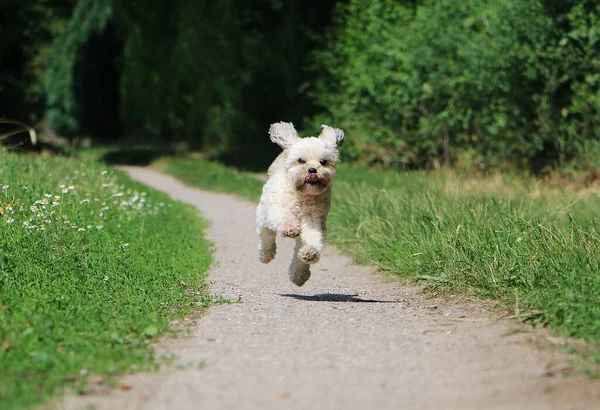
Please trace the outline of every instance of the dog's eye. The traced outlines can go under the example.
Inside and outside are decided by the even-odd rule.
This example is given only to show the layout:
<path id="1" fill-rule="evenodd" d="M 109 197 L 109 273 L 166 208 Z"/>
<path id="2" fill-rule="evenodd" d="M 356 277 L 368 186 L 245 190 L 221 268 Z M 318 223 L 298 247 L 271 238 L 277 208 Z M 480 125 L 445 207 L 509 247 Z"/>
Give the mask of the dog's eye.
<path id="1" fill-rule="evenodd" d="M 327 162 L 329 162 L 325 159 L 321 159 L 320 162 L 321 165 L 323 166 L 327 165 Z"/>
<path id="2" fill-rule="evenodd" d="M 304 159 L 300 158 L 298 160 L 299 165 L 300 164 L 304 164 L 306 161 Z"/>

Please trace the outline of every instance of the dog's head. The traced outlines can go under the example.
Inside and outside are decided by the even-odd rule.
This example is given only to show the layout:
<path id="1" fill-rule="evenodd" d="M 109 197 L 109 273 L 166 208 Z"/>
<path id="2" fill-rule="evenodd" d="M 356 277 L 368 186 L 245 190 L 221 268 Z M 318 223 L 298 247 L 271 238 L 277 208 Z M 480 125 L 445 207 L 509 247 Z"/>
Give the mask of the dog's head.
<path id="1" fill-rule="evenodd" d="M 272 141 L 278 144 L 284 151 L 284 164 L 289 180 L 299 193 L 310 195 L 317 195 L 323 193 L 329 186 L 336 174 L 336 166 L 338 159 L 338 148 L 344 140 L 344 131 L 323 124 L 321 134 L 317 137 L 300 138 L 297 133 L 292 123 L 279 122 L 271 125 L 269 132 Z"/>

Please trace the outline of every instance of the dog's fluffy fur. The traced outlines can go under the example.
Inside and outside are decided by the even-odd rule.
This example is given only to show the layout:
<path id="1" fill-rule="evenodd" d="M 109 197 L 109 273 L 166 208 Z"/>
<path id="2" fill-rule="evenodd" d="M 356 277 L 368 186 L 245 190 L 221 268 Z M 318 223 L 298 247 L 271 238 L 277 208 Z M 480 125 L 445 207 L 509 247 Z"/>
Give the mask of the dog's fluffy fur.
<path id="1" fill-rule="evenodd" d="M 330 207 L 332 181 L 336 174 L 336 164 L 338 160 L 338 147 L 343 143 L 344 131 L 322 124 L 322 133 L 317 137 L 300 138 L 292 123 L 279 122 L 271 125 L 269 132 L 271 141 L 278 144 L 283 150 L 268 169 L 268 179 L 264 186 L 257 212 L 257 231 L 259 239 L 258 251 L 260 262 L 268 263 L 276 256 L 276 234 L 295 239 L 296 243 L 293 259 L 289 268 L 289 279 L 298 286 L 302 286 L 310 277 L 310 265 L 318 262 L 323 249 L 326 233 L 326 220 Z"/>

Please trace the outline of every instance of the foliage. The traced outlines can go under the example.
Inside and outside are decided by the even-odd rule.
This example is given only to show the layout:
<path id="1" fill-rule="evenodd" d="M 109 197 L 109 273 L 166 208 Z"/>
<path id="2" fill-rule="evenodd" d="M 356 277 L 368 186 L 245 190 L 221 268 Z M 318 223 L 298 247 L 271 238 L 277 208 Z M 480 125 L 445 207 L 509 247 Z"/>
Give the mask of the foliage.
<path id="1" fill-rule="evenodd" d="M 47 101 L 47 118 L 51 127 L 61 133 L 70 134 L 87 131 L 85 117 L 100 117 L 103 121 L 107 121 L 107 115 L 115 101 L 102 101 L 102 89 L 106 89 L 111 84 L 104 84 L 100 75 L 92 79 L 94 83 L 87 81 L 90 69 L 95 69 L 101 60 L 85 54 L 85 47 L 98 36 L 102 37 L 109 28 L 109 23 L 112 16 L 112 6 L 110 0 L 93 1 L 80 0 L 74 10 L 72 17 L 66 29 L 56 41 L 48 58 L 48 65 L 44 79 Z M 86 101 L 96 101 L 95 107 L 86 106 Z M 114 60 L 107 63 L 114 64 Z"/>
<path id="2" fill-rule="evenodd" d="M 268 1 L 250 2 L 240 0 L 171 2 L 155 0 L 139 4 L 134 2 L 117 0 L 115 8 L 118 23 L 126 36 L 120 94 L 122 99 L 121 118 L 129 132 L 141 132 L 173 141 L 184 141 L 213 155 L 227 154 L 227 159 L 241 165 L 262 167 L 276 150 L 269 141 L 266 132 L 270 123 L 277 120 L 300 121 L 302 115 L 311 111 L 311 104 L 295 90 L 307 78 L 302 71 L 302 60 L 314 42 L 306 33 L 325 22 L 331 4 L 315 1 Z"/>
<path id="3" fill-rule="evenodd" d="M 42 80 L 48 51 L 52 42 L 65 28 L 75 0 L 4 0 L 2 4 L 2 13 L 0 13 L 0 27 L 2 27 L 2 35 L 0 42 L 0 117 L 7 117 L 27 122 L 35 121 L 43 117 L 44 95 Z"/>
<path id="4" fill-rule="evenodd" d="M 304 129 L 312 131 L 325 121 L 345 129 L 349 135 L 345 158 L 407 168 L 455 164 L 466 159 L 475 167 L 492 168 L 509 164 L 540 171 L 549 166 L 598 169 L 600 154 L 600 69 L 600 6 L 593 0 L 445 0 L 367 0 L 330 1 L 266 0 L 182 1 L 150 0 L 143 3 L 120 0 L 27 0 L 8 3 L 0 56 L 14 64 L 3 64 L 0 75 L 4 104 L 1 114 L 37 119 L 45 99 L 49 124 L 62 134 L 117 138 L 124 133 L 136 141 L 170 143 L 202 150 L 231 164 L 263 169 L 277 150 L 265 136 L 270 123 L 281 120 L 299 123 L 304 118 Z"/>
<path id="5" fill-rule="evenodd" d="M 288 0 L 284 1 L 268 0 L 249 3 L 241 0 L 209 1 L 180 1 L 152 0 L 142 3 L 119 0 L 79 0 L 66 31 L 55 41 L 45 78 L 48 107 L 47 116 L 52 127 L 66 135 L 118 136 L 123 132 L 145 142 L 181 142 L 242 166 L 263 167 L 276 151 L 265 134 L 270 123 L 279 120 L 300 122 L 302 116 L 314 112 L 311 100 L 297 92 L 298 86 L 311 77 L 303 69 L 303 59 L 316 42 L 314 33 L 326 25 L 333 2 Z"/>
<path id="6" fill-rule="evenodd" d="M 83 389 L 87 374 L 111 375 L 154 367 L 154 359 L 150 341 L 153 336 L 166 330 L 169 320 L 209 301 L 199 288 L 211 259 L 208 245 L 202 238 L 205 222 L 199 219 L 195 209 L 170 200 L 164 195 L 132 182 L 119 172 L 109 171 L 95 163 L 0 153 L 0 224 L 3 233 L 0 242 L 0 408 L 19 408 L 37 404 L 70 381 Z"/>
<path id="7" fill-rule="evenodd" d="M 332 33 L 326 47 L 314 53 L 314 67 L 325 74 L 309 85 L 308 91 L 325 111 L 311 120 L 313 124 L 326 119 L 349 131 L 355 141 L 350 157 L 388 165 L 419 166 L 452 162 L 465 148 L 476 151 L 478 166 L 500 165 L 504 161 L 537 168 L 550 164 L 562 165 L 587 153 L 600 140 L 597 71 L 600 63 L 598 7 L 587 1 L 574 1 L 559 5 L 553 2 L 506 0 L 501 2 L 478 0 L 423 1 L 418 4 L 385 0 L 352 0 L 337 5 Z"/>

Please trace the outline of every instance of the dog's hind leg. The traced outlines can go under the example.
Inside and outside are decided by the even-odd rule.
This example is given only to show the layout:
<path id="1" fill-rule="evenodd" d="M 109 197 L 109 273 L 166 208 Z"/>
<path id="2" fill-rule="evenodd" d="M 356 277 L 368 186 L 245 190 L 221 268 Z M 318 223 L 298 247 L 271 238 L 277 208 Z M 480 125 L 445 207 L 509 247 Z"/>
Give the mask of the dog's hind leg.
<path id="1" fill-rule="evenodd" d="M 258 228 L 259 243 L 258 248 L 259 254 L 259 258 L 260 262 L 264 263 L 268 263 L 273 260 L 276 254 L 276 232 L 270 229 L 263 226 Z"/>
<path id="2" fill-rule="evenodd" d="M 299 252 L 302 245 L 302 241 L 298 238 L 296 241 L 293 258 L 291 263 L 289 267 L 289 279 L 295 284 L 300 287 L 311 277 L 310 265 L 303 262 L 299 257 Z"/>

